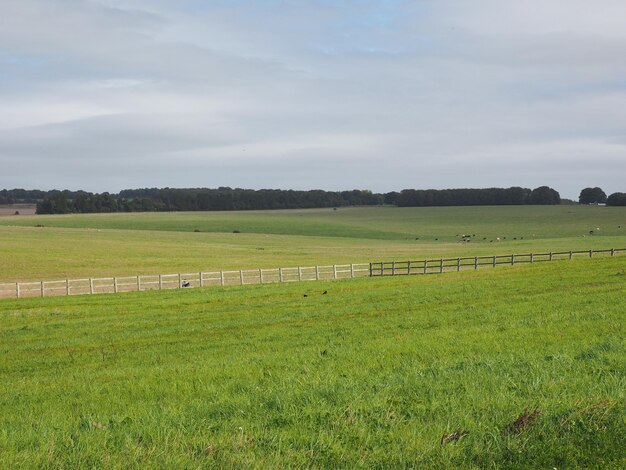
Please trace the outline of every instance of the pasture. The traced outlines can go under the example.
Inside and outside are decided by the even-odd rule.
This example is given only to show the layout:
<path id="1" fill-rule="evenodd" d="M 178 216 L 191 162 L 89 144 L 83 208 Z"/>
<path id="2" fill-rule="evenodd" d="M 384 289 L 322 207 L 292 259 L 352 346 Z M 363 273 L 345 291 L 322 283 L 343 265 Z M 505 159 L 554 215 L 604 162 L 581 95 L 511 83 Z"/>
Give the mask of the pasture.
<path id="1" fill-rule="evenodd" d="M 323 265 L 462 256 L 473 256 L 553 251 L 622 248 L 626 241 L 626 208 L 589 206 L 509 206 L 505 207 L 470 207 L 412 208 L 377 207 L 277 211 L 59 215 L 47 216 L 17 216 L 0 218 L 0 282 L 33 281 L 96 276 L 146 275 L 150 274 Z M 459 243 L 462 234 L 473 235 L 468 243 Z"/>
<path id="2" fill-rule="evenodd" d="M 183 468 L 391 467 L 478 468 L 622 468 L 626 462 L 623 440 L 626 430 L 626 400 L 624 322 L 626 277 L 623 258 L 604 258 L 559 262 L 435 276 L 401 277 L 52 298 L 0 301 L 0 466 L 4 468 L 174 467 Z"/>
<path id="3" fill-rule="evenodd" d="M 623 468 L 626 464 L 623 442 L 626 431 L 626 348 L 624 342 L 624 312 L 626 308 L 626 258 L 620 256 L 515 266 L 429 276 L 392 277 L 43 298 L 0 301 L 0 468 L 300 468 L 426 468 Z M 381 207 L 270 212 L 9 216 L 0 218 L 0 281 L 9 281 L 344 263 L 626 247 L 626 209 L 591 206 L 407 208 Z M 462 234 L 471 235 L 470 242 L 459 242 Z"/>

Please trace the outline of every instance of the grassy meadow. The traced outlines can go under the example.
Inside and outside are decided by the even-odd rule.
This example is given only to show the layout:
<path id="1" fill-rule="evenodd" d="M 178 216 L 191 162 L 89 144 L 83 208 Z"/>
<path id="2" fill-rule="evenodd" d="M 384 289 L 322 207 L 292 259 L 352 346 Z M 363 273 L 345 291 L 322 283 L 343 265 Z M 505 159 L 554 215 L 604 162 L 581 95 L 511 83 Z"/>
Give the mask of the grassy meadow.
<path id="1" fill-rule="evenodd" d="M 102 276 L 148 274 L 322 265 L 390 260 L 422 259 L 432 257 L 488 255 L 548 251 L 626 248 L 626 208 L 589 206 L 501 206 L 497 207 L 462 207 L 416 208 L 375 207 L 276 211 L 104 214 L 0 217 L 0 282 L 58 279 Z M 469 243 L 459 243 L 462 234 L 474 235 Z"/>
<path id="2" fill-rule="evenodd" d="M 1 301 L 0 306 L 0 468 L 408 468 L 625 468 L 626 398 L 624 320 L 626 284 L 625 257 L 554 262 L 440 275 L 283 284 Z"/>
<path id="3" fill-rule="evenodd" d="M 110 295 L 56 297 L 0 300 L 0 468 L 626 468 L 626 348 L 623 337 L 626 306 L 626 255 L 484 269 L 438 275 L 138 292 Z M 587 206 L 408 208 L 379 207 L 289 211 L 81 215 L 0 217 L 0 282 L 343 263 L 572 250 L 626 248 L 626 208 Z M 470 243 L 459 243 L 462 234 L 472 234 Z"/>

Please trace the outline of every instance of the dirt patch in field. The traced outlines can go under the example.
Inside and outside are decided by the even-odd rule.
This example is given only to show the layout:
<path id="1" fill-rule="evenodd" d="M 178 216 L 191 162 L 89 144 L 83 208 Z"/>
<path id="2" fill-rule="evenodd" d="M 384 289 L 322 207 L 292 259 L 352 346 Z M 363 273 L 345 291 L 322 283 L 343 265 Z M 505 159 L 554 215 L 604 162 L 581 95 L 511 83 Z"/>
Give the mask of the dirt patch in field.
<path id="1" fill-rule="evenodd" d="M 36 211 L 36 204 L 10 204 L 8 205 L 0 205 L 0 216 L 8 216 L 31 215 L 35 215 Z"/>

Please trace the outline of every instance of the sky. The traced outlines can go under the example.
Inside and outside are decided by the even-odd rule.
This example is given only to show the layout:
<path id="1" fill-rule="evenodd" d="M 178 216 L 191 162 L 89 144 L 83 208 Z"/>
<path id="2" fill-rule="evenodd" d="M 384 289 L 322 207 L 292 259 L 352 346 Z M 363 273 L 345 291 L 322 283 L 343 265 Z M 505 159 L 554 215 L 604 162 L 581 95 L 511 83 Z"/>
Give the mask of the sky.
<path id="1" fill-rule="evenodd" d="M 0 7 L 0 189 L 80 189 L 97 192 L 146 187 L 219 187 L 394 191 L 414 189 L 553 186 L 565 198 L 577 199 L 582 188 L 600 186 L 607 194 L 626 191 L 626 4 L 625 0 L 334 0 L 91 0 L 2 0 Z"/>

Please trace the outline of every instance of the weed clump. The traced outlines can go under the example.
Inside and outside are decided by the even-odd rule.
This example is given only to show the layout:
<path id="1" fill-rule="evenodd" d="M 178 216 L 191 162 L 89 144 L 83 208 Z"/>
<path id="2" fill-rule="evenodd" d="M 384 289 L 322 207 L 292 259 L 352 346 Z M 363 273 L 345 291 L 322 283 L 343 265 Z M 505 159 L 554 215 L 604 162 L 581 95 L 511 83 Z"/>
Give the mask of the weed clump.
<path id="1" fill-rule="evenodd" d="M 532 425 L 536 419 L 540 414 L 539 408 L 536 408 L 530 413 L 527 407 L 522 414 L 514 421 L 508 424 L 502 431 L 502 435 L 504 436 L 508 435 L 519 434 L 525 429 Z"/>
<path id="2" fill-rule="evenodd" d="M 454 443 L 456 442 L 463 437 L 469 434 L 469 431 L 459 429 L 458 428 L 455 432 L 448 434 L 444 434 L 441 439 L 441 443 L 442 445 L 448 443 Z"/>

